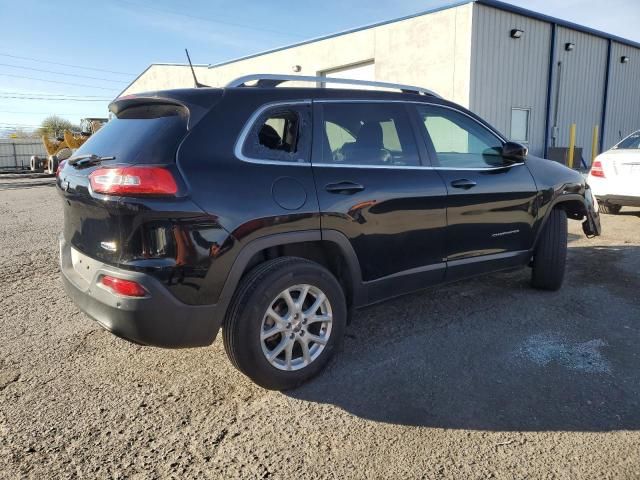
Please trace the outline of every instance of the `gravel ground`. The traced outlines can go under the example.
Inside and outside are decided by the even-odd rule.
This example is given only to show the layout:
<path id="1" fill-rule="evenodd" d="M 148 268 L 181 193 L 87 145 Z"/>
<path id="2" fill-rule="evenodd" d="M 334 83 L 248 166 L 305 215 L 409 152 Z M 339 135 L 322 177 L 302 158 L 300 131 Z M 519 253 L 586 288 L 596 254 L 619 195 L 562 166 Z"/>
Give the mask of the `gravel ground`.
<path id="1" fill-rule="evenodd" d="M 567 283 L 559 293 L 530 290 L 526 270 L 468 281 L 408 296 L 358 312 L 349 328 L 344 349 L 319 378 L 294 392 L 280 393 L 262 390 L 235 371 L 226 358 L 220 340 L 209 348 L 175 351 L 136 346 L 112 336 L 77 310 L 63 292 L 57 265 L 57 239 L 62 212 L 51 180 L 38 177 L 16 178 L 0 177 L 0 303 L 0 478 L 487 478 L 640 478 L 640 210 L 624 209 L 620 216 L 603 216 L 604 236 L 589 241 L 583 237 L 578 222 L 571 222 Z"/>

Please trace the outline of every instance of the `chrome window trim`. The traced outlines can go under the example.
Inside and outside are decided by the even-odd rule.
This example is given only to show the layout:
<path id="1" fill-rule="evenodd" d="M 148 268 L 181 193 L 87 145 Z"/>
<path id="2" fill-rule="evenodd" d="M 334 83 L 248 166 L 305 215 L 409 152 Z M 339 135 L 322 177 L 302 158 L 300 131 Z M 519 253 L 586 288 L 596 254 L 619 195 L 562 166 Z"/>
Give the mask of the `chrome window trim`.
<path id="1" fill-rule="evenodd" d="M 312 166 L 317 167 L 342 168 L 348 168 L 371 169 L 386 169 L 409 170 L 432 170 L 435 168 L 428 166 L 420 166 L 386 165 L 367 165 L 353 164 L 331 163 L 312 163 Z"/>
<path id="2" fill-rule="evenodd" d="M 493 171 L 525 165 L 524 161 L 497 167 L 483 167 L 471 168 L 465 167 L 417 166 L 387 165 L 371 165 L 349 164 L 302 162 L 289 162 L 276 160 L 252 158 L 244 155 L 242 150 L 247 138 L 255 123 L 264 112 L 270 108 L 303 105 L 310 105 L 314 103 L 393 103 L 427 105 L 448 109 L 464 115 L 491 132 L 504 143 L 508 142 L 503 136 L 466 113 L 456 108 L 436 103 L 415 101 L 375 99 L 371 100 L 361 99 L 320 99 L 316 100 L 305 99 L 301 100 L 294 100 L 270 102 L 259 107 L 251 116 L 244 126 L 234 146 L 234 153 L 237 158 L 247 163 L 273 165 L 281 165 L 304 167 L 354 168 L 367 169 L 427 170 L 454 171 Z"/>
<path id="3" fill-rule="evenodd" d="M 512 164 L 496 167 L 461 168 L 453 167 L 414 166 L 390 165 L 364 165 L 348 164 L 326 163 L 312 163 L 311 165 L 315 167 L 349 168 L 376 169 L 388 169 L 411 170 L 429 170 L 452 171 L 487 171 L 500 170 L 525 165 L 524 161 Z"/>
<path id="4" fill-rule="evenodd" d="M 256 164 L 279 165 L 306 167 L 311 167 L 311 161 L 297 162 L 291 162 L 268 159 L 263 159 L 248 157 L 242 151 L 248 136 L 252 130 L 254 125 L 262 115 L 266 111 L 272 108 L 291 106 L 308 105 L 312 103 L 310 99 L 298 100 L 272 102 L 262 105 L 252 114 L 243 127 L 239 136 L 236 141 L 234 148 L 234 153 L 237 158 L 245 162 Z"/>
<path id="5" fill-rule="evenodd" d="M 446 167 L 430 167 L 436 170 L 444 170 L 465 171 L 488 171 L 499 170 L 519 166 L 523 166 L 525 165 L 524 161 L 511 164 L 497 167 L 488 167 L 468 168 Z"/>

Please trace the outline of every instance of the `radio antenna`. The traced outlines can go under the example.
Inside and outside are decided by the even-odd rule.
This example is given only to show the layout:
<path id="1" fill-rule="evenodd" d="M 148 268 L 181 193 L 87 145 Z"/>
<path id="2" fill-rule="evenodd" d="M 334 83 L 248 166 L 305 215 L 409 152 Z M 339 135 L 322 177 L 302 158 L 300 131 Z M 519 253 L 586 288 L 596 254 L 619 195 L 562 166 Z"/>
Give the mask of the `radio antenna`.
<path id="1" fill-rule="evenodd" d="M 192 74 L 194 80 L 195 88 L 209 87 L 207 86 L 209 85 L 205 85 L 198 82 L 188 51 L 185 47 L 185 51 L 188 61 Z"/>

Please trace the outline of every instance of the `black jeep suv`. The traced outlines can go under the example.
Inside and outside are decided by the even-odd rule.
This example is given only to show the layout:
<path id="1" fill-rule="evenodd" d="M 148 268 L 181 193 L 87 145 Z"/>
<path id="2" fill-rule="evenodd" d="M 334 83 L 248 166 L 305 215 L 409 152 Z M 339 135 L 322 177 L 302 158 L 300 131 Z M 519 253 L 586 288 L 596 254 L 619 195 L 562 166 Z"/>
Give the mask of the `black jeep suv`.
<path id="1" fill-rule="evenodd" d="M 59 169 L 57 183 L 64 205 L 64 230 L 60 240 L 60 263 L 66 290 L 80 308 L 112 333 L 141 344 L 168 347 L 197 347 L 211 344 L 222 327 L 225 348 L 233 364 L 261 386 L 274 389 L 289 389 L 318 373 L 339 346 L 350 310 L 430 286 L 515 267 L 531 266 L 533 287 L 556 290 L 563 281 L 567 242 L 567 217 L 582 221 L 586 236 L 600 235 L 599 219 L 591 192 L 580 174 L 554 162 L 528 156 L 526 147 L 506 141 L 505 137 L 471 112 L 420 88 L 376 83 L 402 91 L 287 87 L 277 86 L 291 77 L 265 76 L 244 77 L 223 89 L 207 88 L 161 91 L 118 98 L 109 106 L 114 117 Z"/>

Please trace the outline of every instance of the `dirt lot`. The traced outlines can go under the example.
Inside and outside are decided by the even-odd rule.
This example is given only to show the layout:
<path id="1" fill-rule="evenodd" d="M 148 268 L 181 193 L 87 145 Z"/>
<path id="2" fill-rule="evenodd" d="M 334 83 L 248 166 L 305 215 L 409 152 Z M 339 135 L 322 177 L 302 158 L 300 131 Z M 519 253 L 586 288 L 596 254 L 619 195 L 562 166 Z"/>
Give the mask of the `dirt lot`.
<path id="1" fill-rule="evenodd" d="M 565 287 L 558 293 L 537 292 L 528 287 L 529 272 L 524 270 L 461 283 L 401 298 L 357 313 L 349 329 L 344 349 L 317 380 L 288 394 L 260 390 L 230 366 L 219 340 L 210 348 L 173 351 L 136 346 L 111 336 L 78 311 L 63 293 L 57 265 L 57 239 L 62 212 L 51 180 L 34 178 L 16 179 L 0 177 L 0 428 L 0 478 L 346 478 L 640 478 L 640 210 L 624 209 L 620 216 L 603 216 L 604 237 L 585 240 L 576 221 L 570 224 L 570 250 Z"/>

